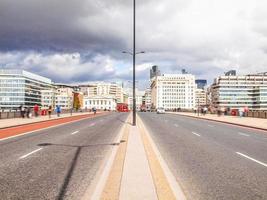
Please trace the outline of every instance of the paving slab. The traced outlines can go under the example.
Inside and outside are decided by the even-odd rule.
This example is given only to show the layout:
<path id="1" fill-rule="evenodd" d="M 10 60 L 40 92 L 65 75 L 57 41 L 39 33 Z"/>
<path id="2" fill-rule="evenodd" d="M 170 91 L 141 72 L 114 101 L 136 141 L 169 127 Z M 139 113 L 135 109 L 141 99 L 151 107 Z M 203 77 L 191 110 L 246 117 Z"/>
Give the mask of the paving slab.
<path id="1" fill-rule="evenodd" d="M 125 161 L 124 166 L 123 175 L 121 184 L 120 197 L 121 200 L 134 200 L 143 199 L 150 200 L 158 199 L 157 196 L 156 190 L 154 185 L 153 180 L 143 144 L 139 129 L 135 126 L 131 126 L 129 136 L 127 149 Z"/>

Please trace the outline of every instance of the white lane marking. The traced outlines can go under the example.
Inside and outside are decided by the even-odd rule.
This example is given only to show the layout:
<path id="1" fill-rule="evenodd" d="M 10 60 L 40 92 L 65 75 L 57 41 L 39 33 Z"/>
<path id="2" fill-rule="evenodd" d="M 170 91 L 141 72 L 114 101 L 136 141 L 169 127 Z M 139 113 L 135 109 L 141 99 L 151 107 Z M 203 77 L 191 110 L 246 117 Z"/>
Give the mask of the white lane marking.
<path id="1" fill-rule="evenodd" d="M 200 134 L 193 132 L 191 133 L 193 134 L 200 137 Z"/>
<path id="2" fill-rule="evenodd" d="M 175 127 L 179 127 L 179 125 L 178 124 L 174 124 Z"/>
<path id="3" fill-rule="evenodd" d="M 94 126 L 96 123 L 92 123 L 88 126 L 90 127 Z"/>
<path id="4" fill-rule="evenodd" d="M 71 135 L 77 134 L 79 131 L 74 131 L 76 132 L 71 133 Z"/>
<path id="5" fill-rule="evenodd" d="M 251 135 L 243 133 L 242 132 L 238 132 L 238 134 L 244 136 L 249 137 Z"/>
<path id="6" fill-rule="evenodd" d="M 239 152 L 236 152 L 237 154 L 242 156 L 253 161 L 266 167 L 267 167 L 267 164 L 253 158 Z"/>
<path id="7" fill-rule="evenodd" d="M 215 127 L 212 125 L 208 124 L 209 127 Z"/>
<path id="8" fill-rule="evenodd" d="M 31 155 L 32 154 L 33 154 L 43 149 L 44 148 L 40 148 L 38 149 L 37 149 L 31 152 L 20 157 L 19 159 L 23 159 Z"/>

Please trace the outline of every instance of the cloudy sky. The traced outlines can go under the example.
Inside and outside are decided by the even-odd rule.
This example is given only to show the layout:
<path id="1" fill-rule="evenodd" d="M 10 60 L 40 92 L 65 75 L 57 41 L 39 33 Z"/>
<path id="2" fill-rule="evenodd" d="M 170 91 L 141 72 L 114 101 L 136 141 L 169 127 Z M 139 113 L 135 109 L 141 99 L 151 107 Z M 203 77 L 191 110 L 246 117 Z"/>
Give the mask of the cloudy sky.
<path id="1" fill-rule="evenodd" d="M 125 50 L 132 51 L 132 0 L 0 0 L 0 68 L 20 68 L 52 78 L 56 82 L 76 83 L 101 80 L 126 82 L 131 79 L 132 69 L 131 55 L 120 53 Z M 137 26 L 136 30 L 137 38 L 137 50 L 147 52 L 137 56 L 137 77 L 140 87 L 144 87 L 144 83 L 149 77 L 149 68 L 153 65 L 158 65 L 163 73 L 179 73 L 183 67 L 189 72 L 195 74 L 197 78 L 206 78 L 210 82 L 217 76 L 230 69 L 236 69 L 239 74 L 253 73 L 267 71 L 267 0 L 148 0 L 136 0 L 137 6 Z"/>

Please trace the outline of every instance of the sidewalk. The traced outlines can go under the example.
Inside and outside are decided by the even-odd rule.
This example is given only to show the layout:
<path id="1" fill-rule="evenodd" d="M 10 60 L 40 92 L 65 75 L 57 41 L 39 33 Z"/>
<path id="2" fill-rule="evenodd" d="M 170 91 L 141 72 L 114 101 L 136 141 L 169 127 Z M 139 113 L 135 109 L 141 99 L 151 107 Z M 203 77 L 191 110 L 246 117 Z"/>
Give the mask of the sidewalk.
<path id="1" fill-rule="evenodd" d="M 128 122 L 125 123 L 122 130 L 123 134 L 121 138 L 123 139 L 117 150 L 116 155 L 112 161 L 112 167 L 110 167 L 108 175 L 105 179 L 102 176 L 99 182 L 105 181 L 102 189 L 97 188 L 96 191 L 101 189 L 100 196 L 94 195 L 90 199 L 113 200 L 142 200 L 140 199 L 149 200 L 173 200 L 177 199 L 182 200 L 186 199 L 174 176 L 172 174 L 166 164 L 163 160 L 144 125 L 138 116 L 137 126 L 132 126 L 128 117 Z"/>
<path id="2" fill-rule="evenodd" d="M 222 122 L 235 125 L 244 126 L 246 127 L 259 129 L 263 130 L 267 130 L 267 119 L 258 118 L 246 117 L 231 116 L 227 116 L 221 115 L 223 116 L 218 116 L 214 114 L 206 114 L 205 116 L 200 114 L 200 115 L 194 113 L 178 112 L 177 113 L 173 112 L 167 112 L 165 113 L 181 115 L 197 118 Z"/>
<path id="3" fill-rule="evenodd" d="M 48 115 L 44 116 L 35 117 L 27 118 L 20 118 L 2 119 L 0 121 L 0 129 L 5 128 L 17 126 L 21 125 L 30 124 L 32 123 L 45 121 L 52 120 L 69 117 L 73 116 L 77 116 L 89 114 L 93 114 L 93 112 L 82 112 L 78 113 L 72 113 L 72 115 L 69 113 L 61 114 L 59 118 L 56 114 L 50 116 L 52 117 L 50 119 Z"/>

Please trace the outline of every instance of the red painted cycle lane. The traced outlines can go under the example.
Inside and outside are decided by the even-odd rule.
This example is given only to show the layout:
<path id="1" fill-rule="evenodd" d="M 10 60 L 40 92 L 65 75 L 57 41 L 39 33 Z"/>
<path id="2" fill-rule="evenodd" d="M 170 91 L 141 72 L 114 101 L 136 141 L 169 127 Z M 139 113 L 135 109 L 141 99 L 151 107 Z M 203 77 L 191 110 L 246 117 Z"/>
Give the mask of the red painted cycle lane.
<path id="1" fill-rule="evenodd" d="M 5 128 L 1 129 L 0 132 L 0 139 L 2 139 L 18 135 L 33 131 L 51 127 L 53 126 L 62 124 L 70 122 L 76 121 L 87 118 L 93 118 L 97 116 L 104 115 L 108 114 L 106 113 L 101 113 L 94 115 L 92 114 L 88 114 L 76 116 L 72 116 L 63 118 L 49 120 L 38 122 L 34 122 L 29 124 L 14 126 L 16 127 Z"/>

